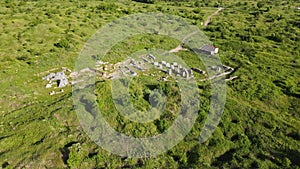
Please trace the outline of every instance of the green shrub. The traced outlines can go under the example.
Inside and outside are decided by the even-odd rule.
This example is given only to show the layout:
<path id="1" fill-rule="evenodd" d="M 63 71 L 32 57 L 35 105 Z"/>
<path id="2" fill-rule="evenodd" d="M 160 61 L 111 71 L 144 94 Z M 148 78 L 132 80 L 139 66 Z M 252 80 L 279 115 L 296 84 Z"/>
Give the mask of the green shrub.
<path id="1" fill-rule="evenodd" d="M 53 45 L 58 48 L 62 48 L 69 49 L 70 48 L 70 44 L 68 40 L 67 39 L 63 39 L 58 42 Z"/>

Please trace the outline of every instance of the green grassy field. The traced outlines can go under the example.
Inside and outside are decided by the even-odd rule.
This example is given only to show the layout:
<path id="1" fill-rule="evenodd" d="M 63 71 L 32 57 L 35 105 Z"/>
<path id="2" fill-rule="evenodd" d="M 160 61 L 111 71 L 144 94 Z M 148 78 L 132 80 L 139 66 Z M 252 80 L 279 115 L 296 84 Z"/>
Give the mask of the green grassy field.
<path id="1" fill-rule="evenodd" d="M 300 5 L 298 1 L 258 1 L 242 0 L 237 2 L 232 0 L 194 1 L 157 1 L 145 3 L 126 0 L 114 1 L 103 0 L 99 1 L 10 1 L 0 1 L 0 82 L 0 167 L 5 168 L 300 168 L 300 85 L 300 52 L 299 48 L 300 24 L 300 10 L 295 8 Z M 103 26 L 118 18 L 140 12 L 161 12 L 183 17 L 187 21 L 201 29 L 220 50 L 220 57 L 223 63 L 237 69 L 232 76 L 239 76 L 235 80 L 227 82 L 227 97 L 225 109 L 220 123 L 212 136 L 205 142 L 200 144 L 198 139 L 209 109 L 210 83 L 198 83 L 201 105 L 196 122 L 189 134 L 177 145 L 165 153 L 153 158 L 134 159 L 117 156 L 101 148 L 89 138 L 80 125 L 74 110 L 71 86 L 64 88 L 65 92 L 52 96 L 48 95 L 51 90 L 44 87 L 48 82 L 42 81 L 43 72 L 53 69 L 61 70 L 62 66 L 73 70 L 76 60 L 86 41 Z M 169 127 L 176 117 L 178 90 L 174 83 L 159 83 L 154 79 L 147 76 L 139 76 L 133 79 L 130 88 L 131 99 L 135 106 L 142 110 L 150 106 L 143 96 L 150 95 L 148 83 L 158 87 L 171 97 L 162 116 L 152 123 L 139 124 L 125 119 L 115 110 L 110 93 L 111 80 L 97 83 L 95 90 L 98 105 L 108 122 L 118 131 L 134 136 L 149 136 L 161 133 Z M 123 42 L 116 45 L 108 54 L 108 61 L 114 63 L 137 51 L 149 48 L 161 48 L 169 50 L 177 46 L 179 42 L 173 39 L 155 35 L 142 35 L 127 39 Z M 202 65 L 201 61 L 191 52 L 181 51 L 177 55 L 192 67 Z M 219 14 L 214 16 L 207 28 L 200 24 L 220 6 L 225 7 Z M 198 80 L 204 77 L 196 76 Z"/>

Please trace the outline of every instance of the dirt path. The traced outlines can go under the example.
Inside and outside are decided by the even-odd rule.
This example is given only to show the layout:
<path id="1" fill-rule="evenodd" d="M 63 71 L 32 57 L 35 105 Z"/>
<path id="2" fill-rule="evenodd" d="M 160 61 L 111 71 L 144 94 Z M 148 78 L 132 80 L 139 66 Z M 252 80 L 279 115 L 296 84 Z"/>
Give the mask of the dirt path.
<path id="1" fill-rule="evenodd" d="M 216 15 L 222 10 L 225 8 L 221 7 L 219 8 L 218 9 L 215 13 L 214 13 L 208 17 L 204 24 L 204 25 L 206 28 L 211 21 L 211 18 Z"/>
<path id="2" fill-rule="evenodd" d="M 187 51 L 187 49 L 183 48 L 180 44 L 179 46 L 169 51 L 169 53 L 174 53 L 178 52 L 182 50 Z"/>
<path id="3" fill-rule="evenodd" d="M 204 24 L 205 27 L 209 25 L 208 24 L 210 23 L 212 17 L 216 15 L 222 10 L 225 8 L 221 7 L 219 8 L 218 9 L 218 10 L 208 17 Z M 170 53 L 174 53 L 178 52 L 182 50 L 186 50 L 188 49 L 184 49 L 180 44 L 178 47 L 173 49 L 168 52 Z M 194 32 L 193 32 L 189 34 L 185 37 L 183 38 L 182 43 L 183 43 L 190 37 L 197 33 L 198 31 Z"/>
<path id="4" fill-rule="evenodd" d="M 216 15 L 222 10 L 225 8 L 221 7 L 219 8 L 217 8 L 219 9 L 208 17 L 204 24 L 204 25 L 206 28 L 211 21 L 211 18 Z M 170 53 L 174 53 L 178 52 L 182 50 L 186 50 L 188 49 L 184 49 L 180 44 L 178 47 L 173 49 L 168 52 Z M 194 32 L 193 32 L 189 34 L 185 37 L 183 38 L 182 43 L 183 43 L 190 37 L 197 33 L 198 31 Z M 164 54 L 166 54 L 165 52 Z"/>
<path id="5" fill-rule="evenodd" d="M 214 79 L 220 77 L 225 76 L 232 73 L 234 70 L 234 69 L 231 71 L 222 73 L 222 74 L 215 75 L 211 77 L 200 80 L 201 82 Z M 235 78 L 236 78 L 236 77 L 235 76 Z"/>
<path id="6" fill-rule="evenodd" d="M 181 50 L 186 51 L 189 49 L 183 48 L 182 44 L 185 43 L 186 40 L 195 34 L 199 32 L 200 31 L 196 31 L 194 32 L 193 32 L 185 36 L 182 41 L 180 45 L 175 48 L 170 50 L 169 53 L 175 53 L 181 51 Z M 165 52 L 164 54 L 166 54 Z"/>

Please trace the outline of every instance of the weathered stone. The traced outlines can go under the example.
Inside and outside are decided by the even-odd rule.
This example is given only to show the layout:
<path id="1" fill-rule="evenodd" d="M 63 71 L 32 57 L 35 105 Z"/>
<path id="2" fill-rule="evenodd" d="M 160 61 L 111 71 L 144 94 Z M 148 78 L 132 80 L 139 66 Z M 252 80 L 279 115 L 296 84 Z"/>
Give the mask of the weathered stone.
<path id="1" fill-rule="evenodd" d="M 47 84 L 46 87 L 47 88 L 51 88 L 53 86 L 51 84 Z"/>
<path id="2" fill-rule="evenodd" d="M 172 69 L 168 69 L 168 75 L 172 75 Z"/>
<path id="3" fill-rule="evenodd" d="M 168 68 L 172 68 L 171 67 L 170 63 L 166 63 L 166 67 Z"/>

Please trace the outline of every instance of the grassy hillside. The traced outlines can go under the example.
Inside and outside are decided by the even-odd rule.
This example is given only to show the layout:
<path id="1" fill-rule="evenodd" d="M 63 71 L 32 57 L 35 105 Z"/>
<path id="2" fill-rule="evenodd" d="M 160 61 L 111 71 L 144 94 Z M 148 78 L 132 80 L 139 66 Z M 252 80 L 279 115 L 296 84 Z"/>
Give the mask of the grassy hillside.
<path id="1" fill-rule="evenodd" d="M 300 4 L 296 1 L 258 1 L 242 0 L 237 2 L 232 0 L 214 1 L 146 1 L 147 3 L 126 0 L 114 1 L 105 0 L 101 1 L 7 1 L 0 1 L 0 82 L 0 165 L 4 168 L 200 168 L 300 168 L 300 78 L 300 52 L 299 48 L 300 24 L 300 10 L 296 9 Z M 210 86 L 206 83 L 199 83 L 199 90 L 202 108 L 195 124 L 184 140 L 167 152 L 153 158 L 133 159 L 120 157 L 104 150 L 92 141 L 81 128 L 72 104 L 72 89 L 70 85 L 60 94 L 49 96 L 50 89 L 45 88 L 46 82 L 41 79 L 51 69 L 61 70 L 61 67 L 74 68 L 75 62 L 86 41 L 104 25 L 118 18 L 140 12 L 162 12 L 180 16 L 202 29 L 214 44 L 220 48 L 220 57 L 223 63 L 237 69 L 232 76 L 239 76 L 235 80 L 227 82 L 227 97 L 225 110 L 219 125 L 211 137 L 201 145 L 198 139 L 209 109 Z M 115 109 L 110 96 L 110 80 L 97 83 L 95 91 L 97 95 L 97 102 L 108 122 L 119 131 L 134 136 L 144 136 L 155 135 L 167 129 L 173 122 L 178 108 L 176 104 L 178 92 L 175 84 L 159 83 L 155 80 L 142 76 L 134 79 L 130 87 L 133 103 L 142 110 L 149 105 L 143 96 L 150 94 L 146 83 L 160 88 L 173 97 L 162 118 L 152 123 L 138 124 L 123 118 Z M 159 47 L 168 50 L 176 47 L 179 42 L 173 39 L 154 35 L 131 37 L 114 47 L 110 53 L 113 58 L 110 62 L 117 62 L 123 57 L 143 49 Z M 192 52 L 182 51 L 176 54 L 191 66 L 202 65 Z M 206 27 L 201 24 L 221 6 L 225 8 L 220 13 L 212 17 L 211 23 Z"/>

